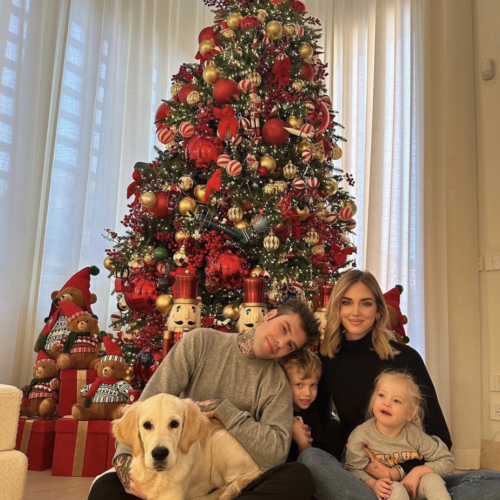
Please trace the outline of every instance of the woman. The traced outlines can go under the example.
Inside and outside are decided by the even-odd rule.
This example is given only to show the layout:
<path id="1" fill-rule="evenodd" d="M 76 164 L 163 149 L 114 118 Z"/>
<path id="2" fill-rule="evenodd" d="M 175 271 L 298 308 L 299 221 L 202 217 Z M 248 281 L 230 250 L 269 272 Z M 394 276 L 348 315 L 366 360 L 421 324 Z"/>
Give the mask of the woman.
<path id="1" fill-rule="evenodd" d="M 321 348 L 323 371 L 318 391 L 318 410 L 323 421 L 329 421 L 331 399 L 334 404 L 340 420 L 340 429 L 329 448 L 330 454 L 315 448 L 308 448 L 297 459 L 309 467 L 317 483 L 316 497 L 320 500 L 376 500 L 375 494 L 361 482 L 347 472 L 339 461 L 348 438 L 353 429 L 365 421 L 365 415 L 375 379 L 383 369 L 404 370 L 412 374 L 422 389 L 426 405 L 425 429 L 428 434 L 438 436 L 451 449 L 451 438 L 431 379 L 420 355 L 411 347 L 398 343 L 387 328 L 389 315 L 380 286 L 372 274 L 366 271 L 352 270 L 341 277 L 335 287 L 326 311 L 327 322 L 324 341 Z M 476 499 L 491 500 L 500 498 L 500 474 L 492 471 L 476 471 L 464 474 L 456 474 L 446 478 L 447 487 L 455 500 Z M 376 479 L 387 477 L 402 482 L 410 492 L 413 487 L 410 475 L 403 477 L 415 467 L 425 462 L 417 460 L 408 461 L 399 466 L 389 468 L 372 458 L 372 462 L 365 470 Z"/>

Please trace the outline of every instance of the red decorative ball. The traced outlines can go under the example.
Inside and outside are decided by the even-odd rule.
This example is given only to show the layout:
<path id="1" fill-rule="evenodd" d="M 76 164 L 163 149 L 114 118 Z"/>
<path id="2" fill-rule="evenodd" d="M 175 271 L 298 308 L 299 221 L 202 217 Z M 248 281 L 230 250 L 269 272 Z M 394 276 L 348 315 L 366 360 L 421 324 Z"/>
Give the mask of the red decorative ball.
<path id="1" fill-rule="evenodd" d="M 303 2 L 302 2 L 298 0 L 291 0 L 290 3 L 290 7 L 291 11 L 296 12 L 302 13 L 306 12 L 306 7 Z"/>
<path id="2" fill-rule="evenodd" d="M 319 187 L 320 183 L 320 182 L 317 177 L 313 177 L 309 179 L 308 179 L 307 183 L 308 187 L 312 189 L 316 189 Z"/>
<path id="3" fill-rule="evenodd" d="M 171 142 L 173 140 L 174 136 L 169 127 L 162 127 L 157 130 L 157 137 L 159 141 L 163 144 L 167 144 Z"/>
<path id="4" fill-rule="evenodd" d="M 181 89 L 177 95 L 178 95 L 179 99 L 180 102 L 186 104 L 188 95 L 191 92 L 197 90 L 197 85 L 195 84 L 189 83 L 191 84 L 185 84 Z"/>
<path id="5" fill-rule="evenodd" d="M 259 177 L 264 178 L 266 178 L 269 174 L 269 170 L 265 167 L 259 167 L 257 172 Z"/>
<path id="6" fill-rule="evenodd" d="M 274 118 L 267 121 L 264 125 L 262 129 L 262 138 L 264 142 L 270 145 L 275 146 L 281 146 L 285 144 L 289 137 L 289 132 L 283 128 L 288 126 L 286 122 L 278 118 Z"/>
<path id="7" fill-rule="evenodd" d="M 243 280 L 249 276 L 251 267 L 247 256 L 240 250 L 234 247 L 225 247 L 220 253 L 216 254 L 211 253 L 207 259 L 206 270 L 207 281 L 210 280 L 219 284 L 221 289 L 228 290 L 243 289 Z"/>
<path id="8" fill-rule="evenodd" d="M 339 214 L 337 213 L 331 212 L 333 213 L 327 213 L 326 218 L 325 216 L 325 221 L 330 224 L 335 224 L 338 220 L 339 218 Z"/>
<path id="9" fill-rule="evenodd" d="M 220 289 L 220 285 L 218 281 L 216 280 L 207 278 L 205 283 L 205 287 L 208 292 L 211 293 L 217 293 Z"/>
<path id="10" fill-rule="evenodd" d="M 160 121 L 166 118 L 170 114 L 171 110 L 167 103 L 166 102 L 162 102 L 159 106 L 155 114 L 155 125 L 157 130 L 163 126 L 165 125 Z"/>
<path id="11" fill-rule="evenodd" d="M 199 43 L 200 43 L 205 40 L 213 40 L 216 45 L 220 44 L 219 43 L 219 33 L 215 33 L 214 27 L 206 27 L 199 33 L 198 42 Z"/>
<path id="12" fill-rule="evenodd" d="M 313 82 L 315 77 L 314 70 L 313 66 L 308 63 L 303 63 L 303 68 L 300 74 L 300 76 L 304 76 L 303 77 L 310 82 Z"/>
<path id="13" fill-rule="evenodd" d="M 154 312 L 156 299 L 159 293 L 156 288 L 156 281 L 148 277 L 141 275 L 133 275 L 129 280 L 132 290 L 124 293 L 125 300 L 131 311 L 138 313 L 144 313 L 148 314 Z"/>
<path id="14" fill-rule="evenodd" d="M 231 161 L 231 157 L 227 154 L 221 154 L 217 159 L 217 165 L 220 167 L 225 168 L 230 161 Z"/>
<path id="15" fill-rule="evenodd" d="M 241 80 L 238 84 L 238 89 L 243 92 L 246 93 L 247 93 L 253 88 L 253 84 L 251 80 L 247 79 L 243 79 L 245 80 Z"/>
<path id="16" fill-rule="evenodd" d="M 154 193 L 156 197 L 156 204 L 152 207 L 147 209 L 150 214 L 154 217 L 158 219 L 165 219 L 174 214 L 176 206 L 176 200 L 177 198 L 176 193 L 171 190 L 167 192 L 160 191 Z"/>
<path id="17" fill-rule="evenodd" d="M 147 384 L 157 369 L 163 359 L 162 348 L 154 346 L 156 347 L 145 347 L 137 356 L 134 368 L 134 377 L 143 385 Z"/>
<path id="18" fill-rule="evenodd" d="M 238 85 L 233 79 L 227 78 L 220 78 L 215 84 L 213 88 L 213 97 L 216 102 L 220 104 L 226 104 L 230 103 L 233 98 L 239 97 Z"/>
<path id="19" fill-rule="evenodd" d="M 339 212 L 340 219 L 344 221 L 348 221 L 351 220 L 354 215 L 354 213 L 351 207 L 347 206 L 345 207 L 343 207 Z"/>
<path id="20" fill-rule="evenodd" d="M 242 166 L 240 162 L 236 160 L 232 160 L 227 164 L 226 168 L 226 172 L 227 172 L 229 176 L 236 177 L 241 174 L 242 170 Z"/>
<path id="21" fill-rule="evenodd" d="M 241 129 L 246 130 L 250 128 L 251 124 L 249 119 L 244 117 L 243 117 L 239 119 L 238 124 L 239 129 Z"/>
<path id="22" fill-rule="evenodd" d="M 296 178 L 292 183 L 292 188 L 296 191 L 301 191 L 305 189 L 305 184 L 304 180 L 300 178 Z"/>
<path id="23" fill-rule="evenodd" d="M 240 28 L 244 30 L 254 29 L 258 29 L 260 26 L 260 22 L 258 18 L 256 16 L 252 15 L 247 15 L 241 20 L 240 24 Z"/>
<path id="24" fill-rule="evenodd" d="M 186 151 L 186 158 L 194 162 L 196 168 L 203 169 L 211 162 L 217 162 L 217 159 L 224 149 L 223 143 L 219 138 L 212 136 L 204 136 L 194 135 L 189 141 Z"/>
<path id="25" fill-rule="evenodd" d="M 195 130 L 193 124 L 191 124 L 191 123 L 186 121 L 181 123 L 179 127 L 179 131 L 182 136 L 186 138 L 193 136 Z"/>
<path id="26" fill-rule="evenodd" d="M 304 161 L 309 162 L 314 158 L 314 154 L 312 150 L 310 149 L 305 149 L 302 153 L 302 159 L 303 157 Z"/>

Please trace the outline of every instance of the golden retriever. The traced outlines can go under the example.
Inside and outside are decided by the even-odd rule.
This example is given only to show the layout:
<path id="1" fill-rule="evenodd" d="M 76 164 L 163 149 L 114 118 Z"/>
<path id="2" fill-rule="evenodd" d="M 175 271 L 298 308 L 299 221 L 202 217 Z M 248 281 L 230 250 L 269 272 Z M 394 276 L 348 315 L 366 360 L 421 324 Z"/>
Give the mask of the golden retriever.
<path id="1" fill-rule="evenodd" d="M 191 399 L 180 399 L 172 395 L 158 394 L 142 402 L 138 402 L 128 407 L 123 417 L 114 421 L 113 432 L 119 442 L 131 448 L 133 456 L 131 467 L 131 476 L 141 492 L 147 498 L 153 500 L 186 500 L 191 499 L 218 500 L 229 500 L 237 497 L 243 488 L 262 473 L 258 466 L 245 449 L 224 427 L 217 419 L 208 419 Z"/>

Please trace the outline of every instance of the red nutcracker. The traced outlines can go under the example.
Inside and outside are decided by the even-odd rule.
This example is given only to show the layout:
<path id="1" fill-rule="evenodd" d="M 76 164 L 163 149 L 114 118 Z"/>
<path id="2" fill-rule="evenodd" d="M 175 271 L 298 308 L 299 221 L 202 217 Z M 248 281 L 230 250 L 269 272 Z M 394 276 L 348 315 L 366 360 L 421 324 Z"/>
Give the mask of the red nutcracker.
<path id="1" fill-rule="evenodd" d="M 265 300 L 265 287 L 266 283 L 263 278 L 255 277 L 244 279 L 244 288 L 245 292 L 244 297 L 244 301 L 240 309 L 240 314 L 238 322 L 238 331 L 241 333 L 247 332 L 258 326 L 264 319 L 265 314 L 268 312 Z"/>

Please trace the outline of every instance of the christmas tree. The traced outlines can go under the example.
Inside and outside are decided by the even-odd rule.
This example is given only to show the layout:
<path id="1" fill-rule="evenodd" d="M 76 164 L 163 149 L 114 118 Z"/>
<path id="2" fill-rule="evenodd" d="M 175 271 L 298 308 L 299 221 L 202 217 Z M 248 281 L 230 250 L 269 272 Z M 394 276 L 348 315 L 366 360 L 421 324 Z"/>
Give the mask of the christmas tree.
<path id="1" fill-rule="evenodd" d="M 271 308 L 294 296 L 317 308 L 320 291 L 324 297 L 339 274 L 351 264 L 355 250 L 350 234 L 355 227 L 356 206 L 346 189 L 354 180 L 333 164 L 341 157 L 341 125 L 337 122 L 325 85 L 326 67 L 319 58 L 319 21 L 307 15 L 305 4 L 297 0 L 203 0 L 215 12 L 214 25 L 199 32 L 199 50 L 194 64 L 184 64 L 172 79 L 171 98 L 162 102 L 156 113 L 157 138 L 163 145 L 153 163 L 136 163 L 128 195 L 132 202 L 122 224 L 128 229 L 123 237 L 108 229 L 113 245 L 104 264 L 116 279 L 115 287 L 123 315 L 118 321 L 129 326 L 121 345 L 125 356 L 137 368 L 136 377 L 144 384 L 160 360 L 163 341 L 172 343 L 172 307 L 179 295 L 191 304 L 201 297 L 201 312 L 193 310 L 199 319 L 183 325 L 184 330 L 197 326 L 201 315 L 203 323 L 235 332 L 242 302 Z"/>

